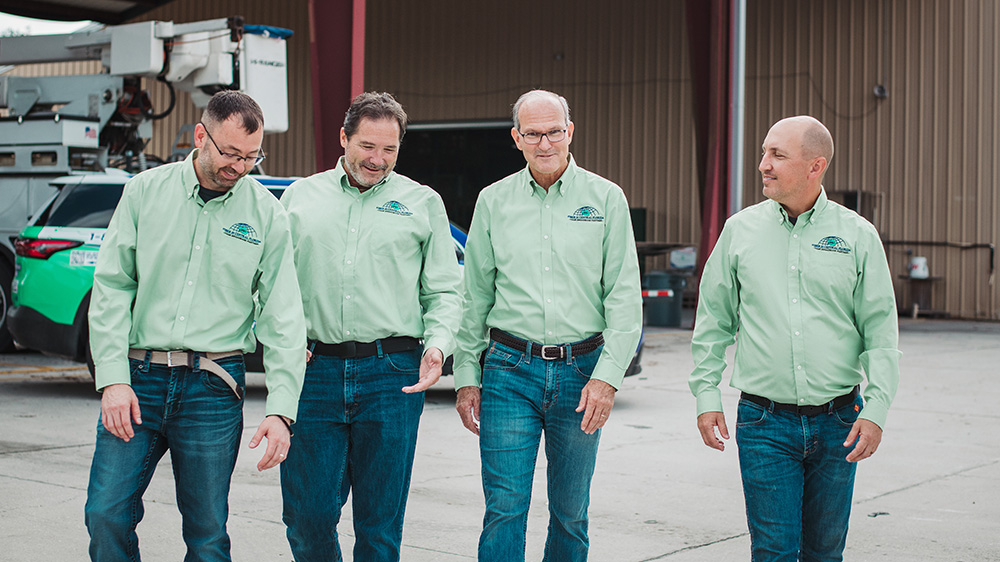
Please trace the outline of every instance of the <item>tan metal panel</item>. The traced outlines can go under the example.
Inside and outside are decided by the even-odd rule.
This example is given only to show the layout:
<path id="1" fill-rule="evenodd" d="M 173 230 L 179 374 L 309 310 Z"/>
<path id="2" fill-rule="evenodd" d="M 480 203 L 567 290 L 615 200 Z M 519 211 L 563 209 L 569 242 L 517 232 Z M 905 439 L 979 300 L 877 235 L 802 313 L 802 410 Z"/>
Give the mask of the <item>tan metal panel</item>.
<path id="1" fill-rule="evenodd" d="M 885 240 L 972 243 L 997 243 L 1000 232 L 1000 201 L 997 196 L 998 124 L 997 114 L 1000 103 L 996 71 L 1000 17 L 994 1 L 886 0 L 844 0 L 833 2 L 802 2 L 798 0 L 760 0 L 748 3 L 746 160 L 744 198 L 747 205 L 762 200 L 757 165 L 762 137 L 775 119 L 807 112 L 828 124 L 838 149 L 824 183 L 828 191 L 860 190 L 880 202 L 873 218 Z M 932 308 L 952 316 L 1000 319 L 1000 288 L 989 280 L 988 251 L 913 245 L 886 245 L 900 306 L 909 306 L 909 281 L 902 278 L 911 253 L 928 257 L 931 275 L 942 279 L 934 282 Z M 872 92 L 876 84 L 887 84 L 890 97 L 879 101 Z"/>
<path id="2" fill-rule="evenodd" d="M 521 93 L 535 87 L 553 90 L 568 98 L 576 128 L 572 151 L 579 164 L 620 184 L 633 207 L 647 208 L 647 240 L 696 243 L 700 226 L 688 57 L 683 1 L 648 0 L 611 3 L 595 0 L 540 2 L 525 0 L 472 3 L 455 0 L 404 2 L 369 0 L 367 4 L 366 88 L 394 92 L 415 122 L 508 118 L 512 104 Z"/>

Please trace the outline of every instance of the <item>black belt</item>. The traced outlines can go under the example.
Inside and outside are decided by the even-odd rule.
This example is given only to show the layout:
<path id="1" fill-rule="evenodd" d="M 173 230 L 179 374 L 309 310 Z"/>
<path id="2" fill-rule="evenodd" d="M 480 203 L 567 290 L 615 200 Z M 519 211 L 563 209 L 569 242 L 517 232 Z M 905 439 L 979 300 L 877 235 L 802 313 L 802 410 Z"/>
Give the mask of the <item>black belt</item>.
<path id="1" fill-rule="evenodd" d="M 412 337 L 391 337 L 369 342 L 361 342 L 351 341 L 334 344 L 329 344 L 316 341 L 310 343 L 313 354 L 337 357 L 343 359 L 371 357 L 378 354 L 381 346 L 381 354 L 388 354 L 416 350 L 420 345 L 420 340 Z"/>
<path id="2" fill-rule="evenodd" d="M 779 403 L 758 395 L 750 394 L 745 392 L 741 393 L 741 398 L 758 405 L 767 409 L 773 409 L 793 412 L 799 415 L 809 416 L 813 416 L 829 412 L 851 404 L 859 394 L 859 387 L 855 386 L 853 390 L 849 393 L 838 397 L 822 405 L 810 405 L 800 406 L 793 404 Z"/>
<path id="3" fill-rule="evenodd" d="M 603 335 L 599 333 L 589 338 L 576 343 L 570 344 L 547 345 L 526 341 L 501 330 L 493 328 L 490 332 L 490 339 L 511 348 L 524 353 L 530 344 L 531 355 L 539 357 L 545 360 L 552 360 L 565 359 L 567 355 L 567 348 L 574 355 L 581 355 L 589 353 L 599 348 L 604 342 Z"/>

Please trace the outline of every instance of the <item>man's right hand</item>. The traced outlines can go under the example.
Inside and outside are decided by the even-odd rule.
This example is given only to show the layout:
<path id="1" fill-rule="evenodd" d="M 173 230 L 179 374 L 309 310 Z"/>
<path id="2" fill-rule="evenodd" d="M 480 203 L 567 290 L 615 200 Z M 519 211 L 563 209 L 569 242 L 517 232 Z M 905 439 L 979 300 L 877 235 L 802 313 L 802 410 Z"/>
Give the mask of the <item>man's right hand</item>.
<path id="1" fill-rule="evenodd" d="M 103 388 L 101 404 L 103 425 L 111 433 L 127 442 L 135 435 L 131 423 L 133 419 L 136 424 L 142 424 L 139 403 L 130 385 L 124 384 L 114 384 Z"/>
<path id="2" fill-rule="evenodd" d="M 480 405 L 481 407 L 481 393 L 479 388 L 474 386 L 467 386 L 459 389 L 457 394 L 456 407 L 461 418 L 463 425 L 474 434 L 479 435 Z"/>
<path id="3" fill-rule="evenodd" d="M 726 447 L 722 439 L 729 439 L 729 434 L 724 415 L 722 412 L 706 412 L 698 416 L 697 422 L 698 428 L 705 444 L 710 447 L 722 451 Z M 715 432 L 718 427 L 718 434 Z"/>

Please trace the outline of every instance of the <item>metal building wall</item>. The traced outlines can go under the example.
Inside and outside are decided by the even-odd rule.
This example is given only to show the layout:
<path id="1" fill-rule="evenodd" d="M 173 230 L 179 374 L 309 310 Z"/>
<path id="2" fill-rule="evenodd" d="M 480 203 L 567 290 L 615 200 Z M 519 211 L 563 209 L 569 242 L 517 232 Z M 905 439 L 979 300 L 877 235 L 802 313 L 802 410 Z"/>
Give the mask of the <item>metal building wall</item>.
<path id="1" fill-rule="evenodd" d="M 551 89 L 567 97 L 576 127 L 572 151 L 579 164 L 622 185 L 632 207 L 647 208 L 647 240 L 696 243 L 699 232 L 698 190 L 694 164 L 694 133 L 683 1 L 643 0 L 613 3 L 595 0 L 536 2 L 525 0 L 471 3 L 458 0 L 431 0 L 412 2 L 368 0 L 365 88 L 393 92 L 416 123 L 476 119 L 509 119 L 512 104 L 521 93 L 533 88 Z"/>
<path id="2" fill-rule="evenodd" d="M 942 279 L 932 282 L 932 309 L 963 318 L 1000 318 L 1000 287 L 991 282 L 988 251 L 892 243 L 899 241 L 997 243 L 1000 233 L 1000 200 L 995 163 L 1000 159 L 1000 91 L 997 72 L 1000 5 L 991 0 L 841 0 L 830 2 L 802 2 L 798 0 L 757 0 L 748 3 L 747 48 L 745 203 L 749 205 L 762 199 L 757 170 L 761 143 L 771 123 L 787 115 L 810 114 L 825 122 L 833 135 L 837 151 L 824 183 L 827 191 L 860 190 L 878 204 L 873 217 L 885 242 L 901 309 L 910 306 L 910 281 L 898 277 L 905 274 L 910 252 L 928 258 L 931 275 Z M 872 92 L 877 84 L 887 85 L 889 97 L 879 101 Z"/>
<path id="3" fill-rule="evenodd" d="M 279 2 L 264 0 L 221 0 L 210 3 L 176 0 L 133 21 L 150 20 L 188 22 L 242 15 L 248 24 L 269 25 L 291 29 L 296 33 L 287 40 L 289 119 L 289 130 L 285 133 L 265 135 L 263 148 L 268 157 L 264 164 L 265 171 L 273 175 L 288 176 L 307 175 L 315 172 L 315 150 L 313 130 L 311 82 L 309 60 L 309 21 L 307 0 L 286 0 Z M 176 110 L 168 117 L 154 125 L 154 135 L 148 151 L 158 155 L 168 155 L 177 132 L 183 124 L 196 123 L 200 118 L 201 111 L 195 107 L 186 93 L 178 92 Z M 150 90 L 157 112 L 168 105 L 168 95 L 165 87 L 153 81 L 146 81 L 146 87 Z"/>

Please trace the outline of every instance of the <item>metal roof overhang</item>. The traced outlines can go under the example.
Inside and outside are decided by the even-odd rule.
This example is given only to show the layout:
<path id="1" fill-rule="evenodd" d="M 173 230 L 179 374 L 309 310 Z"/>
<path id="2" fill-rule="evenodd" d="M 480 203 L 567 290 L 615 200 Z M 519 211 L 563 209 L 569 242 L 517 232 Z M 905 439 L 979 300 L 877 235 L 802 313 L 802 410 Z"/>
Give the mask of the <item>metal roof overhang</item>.
<path id="1" fill-rule="evenodd" d="M 19 16 L 41 19 L 61 21 L 69 21 L 90 20 L 106 24 L 120 24 L 170 2 L 171 0 L 36 0 L 29 1 L 19 0 L 0 0 L 0 11 Z"/>

